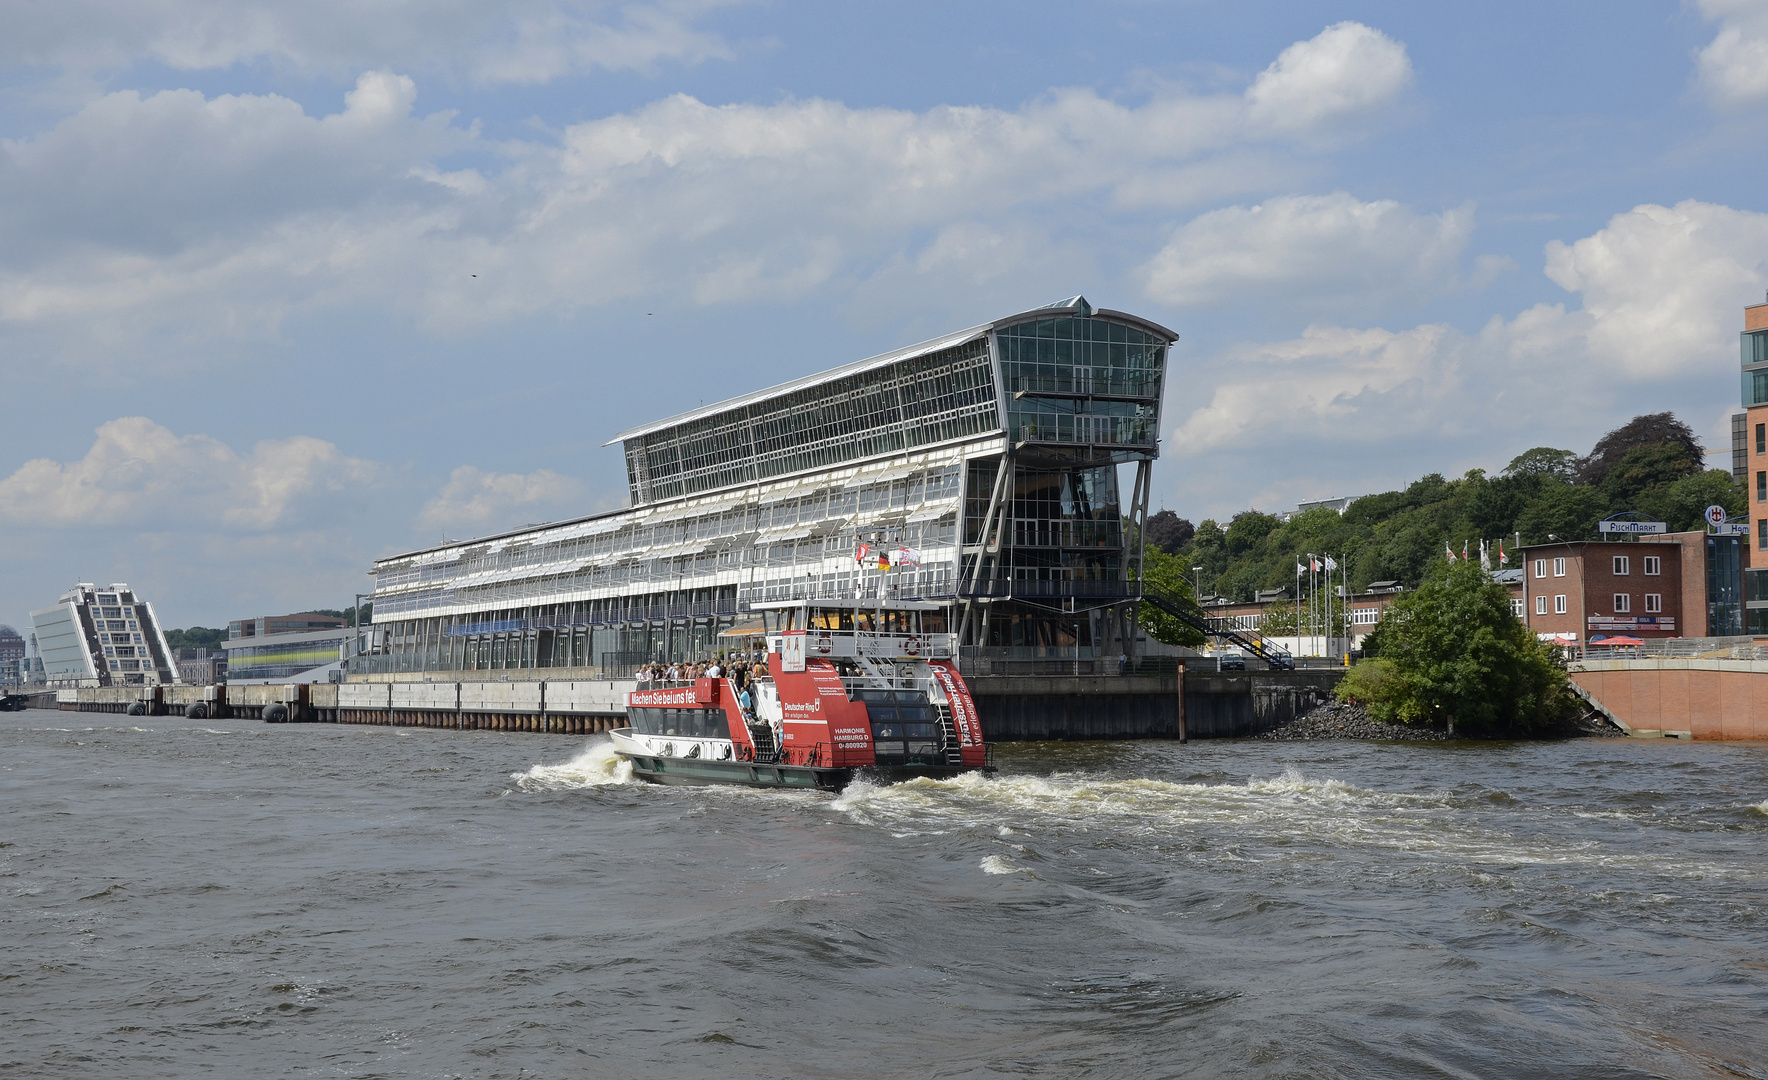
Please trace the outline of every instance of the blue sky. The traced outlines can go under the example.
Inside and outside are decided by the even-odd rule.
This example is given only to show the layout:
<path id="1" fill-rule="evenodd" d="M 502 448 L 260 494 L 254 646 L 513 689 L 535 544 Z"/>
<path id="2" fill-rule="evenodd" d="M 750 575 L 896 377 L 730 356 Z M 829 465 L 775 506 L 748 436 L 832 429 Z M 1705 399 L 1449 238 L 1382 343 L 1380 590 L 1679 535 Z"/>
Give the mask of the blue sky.
<path id="1" fill-rule="evenodd" d="M 620 454 L 600 444 L 621 428 L 1076 293 L 1177 329 L 1154 500 L 1193 519 L 1394 487 L 1429 471 L 1493 470 L 1536 444 L 1579 449 L 1635 413 L 1673 408 L 1720 450 L 1737 396 L 1738 310 L 1768 287 L 1768 2 L 1427 5 L 1391 3 L 795 4 L 435 0 L 397 4 L 70 0 L 0 9 L 0 371 L 7 406 L 0 448 L 0 620 L 19 624 L 75 581 L 131 581 L 174 627 L 349 601 L 376 554 L 621 505 Z"/>

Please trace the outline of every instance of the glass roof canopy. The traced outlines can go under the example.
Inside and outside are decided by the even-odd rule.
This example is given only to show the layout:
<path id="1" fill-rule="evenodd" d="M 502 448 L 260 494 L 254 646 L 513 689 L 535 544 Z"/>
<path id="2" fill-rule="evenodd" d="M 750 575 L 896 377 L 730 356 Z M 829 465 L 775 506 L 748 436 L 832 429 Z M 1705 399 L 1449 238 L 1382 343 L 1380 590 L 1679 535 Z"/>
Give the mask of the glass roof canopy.
<path id="1" fill-rule="evenodd" d="M 624 442 L 632 504 L 641 505 L 948 442 L 1004 433 L 1020 447 L 1084 446 L 1094 453 L 1152 456 L 1156 451 L 1165 354 L 1177 335 L 1158 324 L 1124 313 L 1094 308 L 1078 296 L 1053 304 L 622 432 L 609 442 Z"/>

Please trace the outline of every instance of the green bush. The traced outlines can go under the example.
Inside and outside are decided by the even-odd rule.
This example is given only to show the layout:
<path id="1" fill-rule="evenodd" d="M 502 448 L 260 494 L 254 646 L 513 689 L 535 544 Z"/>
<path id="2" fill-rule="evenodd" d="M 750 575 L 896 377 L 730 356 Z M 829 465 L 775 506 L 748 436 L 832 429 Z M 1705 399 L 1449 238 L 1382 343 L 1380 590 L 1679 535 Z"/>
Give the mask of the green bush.
<path id="1" fill-rule="evenodd" d="M 1378 710 L 1385 710 L 1392 697 L 1392 689 L 1395 678 L 1394 668 L 1390 661 L 1376 658 L 1362 661 L 1350 668 L 1337 686 L 1335 693 L 1338 702 L 1366 705 L 1372 715 L 1377 715 Z"/>
<path id="2" fill-rule="evenodd" d="M 1469 734 L 1523 734 L 1555 723 L 1568 707 L 1566 677 L 1546 646 L 1510 611 L 1508 591 L 1470 562 L 1439 563 L 1419 590 L 1399 598 L 1384 617 L 1380 658 L 1353 667 L 1338 692 L 1342 700 L 1358 700 L 1380 721 L 1439 726 Z"/>

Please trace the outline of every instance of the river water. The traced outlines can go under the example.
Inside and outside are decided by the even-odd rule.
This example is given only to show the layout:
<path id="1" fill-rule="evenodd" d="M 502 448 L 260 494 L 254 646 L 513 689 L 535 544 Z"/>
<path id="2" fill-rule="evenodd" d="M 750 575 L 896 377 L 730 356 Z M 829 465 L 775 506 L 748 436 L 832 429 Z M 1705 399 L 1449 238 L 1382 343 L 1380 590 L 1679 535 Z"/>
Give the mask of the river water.
<path id="1" fill-rule="evenodd" d="M 1768 746 L 1598 740 L 1540 744 L 1166 743 L 1000 745 L 998 778 L 812 794 L 634 784 L 596 738 L 30 712 L 0 718 L 0 1076 L 741 1077 L 1768 1077 Z"/>

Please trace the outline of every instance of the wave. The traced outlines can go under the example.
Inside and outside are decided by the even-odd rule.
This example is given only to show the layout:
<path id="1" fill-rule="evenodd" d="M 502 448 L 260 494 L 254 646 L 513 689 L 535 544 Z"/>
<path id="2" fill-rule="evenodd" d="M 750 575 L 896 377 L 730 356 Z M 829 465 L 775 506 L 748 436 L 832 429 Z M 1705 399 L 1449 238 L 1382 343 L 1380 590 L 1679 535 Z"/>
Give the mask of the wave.
<path id="1" fill-rule="evenodd" d="M 1550 826 L 1557 813 L 1590 813 L 1582 807 L 1545 812 L 1489 788 L 1476 791 L 1389 792 L 1370 789 L 1332 777 L 1311 777 L 1292 769 L 1273 777 L 1254 777 L 1242 783 L 1204 784 L 1077 774 L 994 776 L 968 774 L 948 780 L 921 779 L 882 787 L 854 785 L 828 805 L 857 823 L 885 829 L 895 836 L 925 835 L 937 831 L 965 832 L 995 840 L 1004 828 L 1032 838 L 1089 834 L 1135 845 L 1167 845 L 1176 836 L 1210 837 L 1213 844 L 1230 845 L 1230 857 L 1258 860 L 1296 852 L 1296 842 L 1333 848 L 1383 849 L 1410 857 L 1471 865 L 1590 865 L 1646 871 L 1672 877 L 1756 878 L 1759 871 L 1672 855 L 1618 851 L 1600 840 Z M 1768 815 L 1768 802 L 1755 810 Z"/>
<path id="2" fill-rule="evenodd" d="M 536 764 L 525 771 L 510 774 L 518 791 L 538 792 L 595 788 L 632 783 L 632 766 L 630 761 L 614 751 L 612 743 L 604 739 L 592 743 L 575 757 L 561 764 Z"/>

